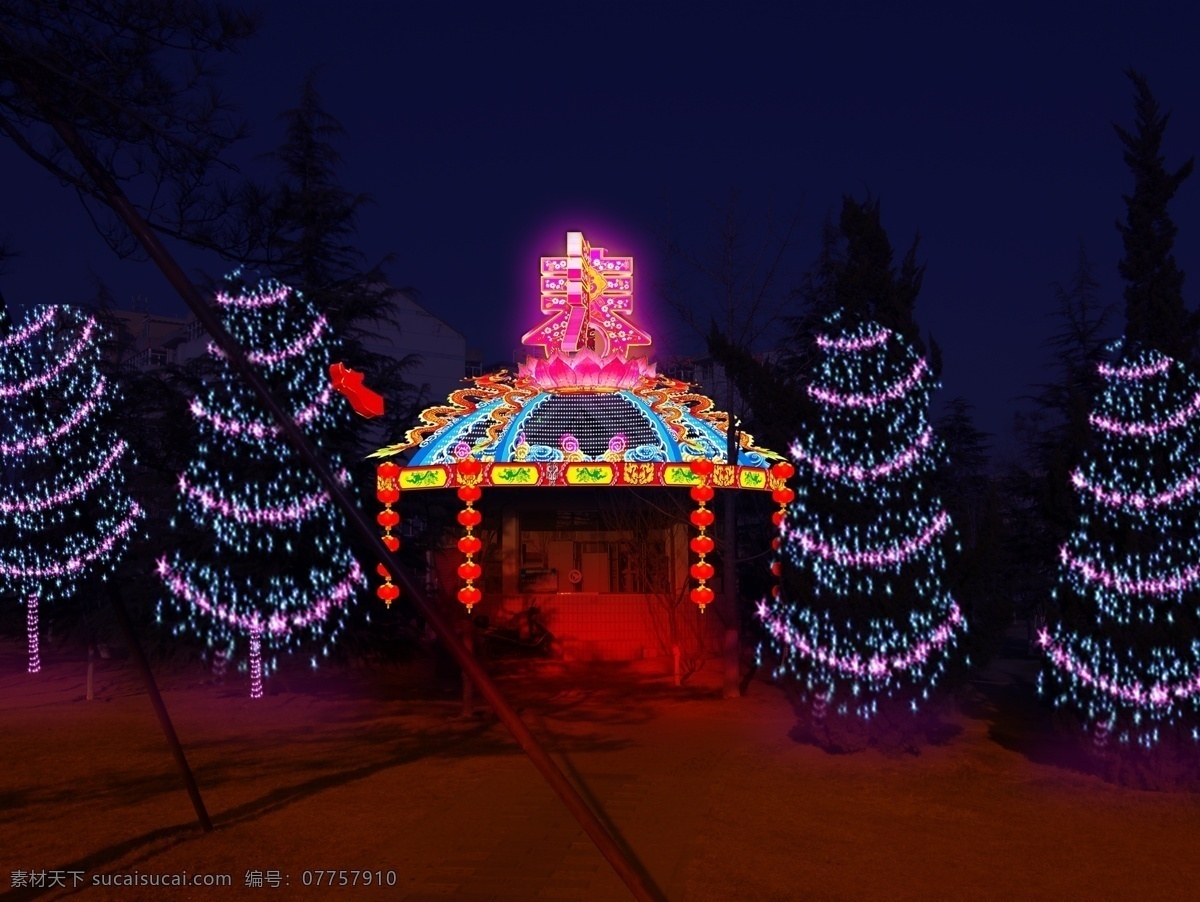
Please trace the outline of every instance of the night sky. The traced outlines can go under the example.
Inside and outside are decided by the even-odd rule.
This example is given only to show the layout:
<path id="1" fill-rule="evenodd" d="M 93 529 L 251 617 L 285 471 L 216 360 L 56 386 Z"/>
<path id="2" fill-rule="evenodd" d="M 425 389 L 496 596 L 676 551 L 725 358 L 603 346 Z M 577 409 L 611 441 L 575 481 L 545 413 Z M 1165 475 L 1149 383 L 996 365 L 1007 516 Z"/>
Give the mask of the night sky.
<path id="1" fill-rule="evenodd" d="M 817 253 L 821 222 L 846 193 L 878 195 L 898 260 L 918 229 L 927 273 L 916 316 L 944 348 L 943 399 L 964 394 L 1001 452 L 1009 451 L 1015 398 L 1040 377 L 1055 282 L 1070 280 L 1082 240 L 1101 282 L 1103 298 L 1121 310 L 1120 237 L 1114 226 L 1132 182 L 1110 123 L 1132 124 L 1132 88 L 1122 69 L 1143 70 L 1162 107 L 1173 111 L 1164 151 L 1172 170 L 1200 149 L 1200 13 L 1190 4 L 1119 5 L 1097 14 L 1097 4 L 1003 4 L 990 13 L 953 4 L 915 14 L 896 3 L 856 9 L 844 4 L 691 4 L 495 4 L 480 16 L 479 7 L 381 3 L 321 4 L 274 1 L 255 4 L 263 16 L 262 33 L 226 64 L 226 90 L 255 130 L 233 159 L 249 174 L 264 178 L 271 170 L 255 158 L 283 137 L 277 113 L 295 104 L 304 74 L 317 65 L 325 107 L 345 125 L 343 184 L 376 200 L 360 217 L 359 243 L 372 262 L 394 253 L 387 270 L 393 284 L 419 288 L 420 300 L 494 360 L 509 359 L 520 335 L 536 321 L 536 267 L 539 254 L 561 253 L 565 231 L 576 228 L 615 254 L 635 254 L 639 283 L 635 306 L 664 353 L 694 353 L 699 342 L 657 296 L 664 275 L 658 234 L 670 224 L 680 242 L 703 255 L 713 239 L 716 213 L 734 188 L 740 193 L 750 247 L 761 240 L 769 209 L 775 222 L 801 211 L 784 282 L 794 283 Z M 149 310 L 182 315 L 183 307 L 151 263 L 118 263 L 95 233 L 74 196 L 6 143 L 0 143 L 0 231 L 20 254 L 0 284 L 10 304 L 89 301 L 101 277 L 123 307 L 142 297 Z M 1200 288 L 1200 176 L 1192 176 L 1171 205 L 1190 306 Z M 222 273 L 221 261 L 180 251 L 188 267 Z M 698 284 L 692 294 L 700 311 L 712 302 Z"/>

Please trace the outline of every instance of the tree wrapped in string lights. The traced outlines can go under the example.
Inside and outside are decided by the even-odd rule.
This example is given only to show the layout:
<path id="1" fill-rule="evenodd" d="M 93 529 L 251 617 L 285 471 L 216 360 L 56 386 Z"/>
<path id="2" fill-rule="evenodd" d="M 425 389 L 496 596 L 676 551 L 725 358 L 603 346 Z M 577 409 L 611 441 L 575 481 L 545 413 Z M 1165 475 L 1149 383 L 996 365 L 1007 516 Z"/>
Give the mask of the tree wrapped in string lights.
<path id="1" fill-rule="evenodd" d="M 306 639 L 327 655 L 363 576 L 346 542 L 344 518 L 250 390 L 232 370 L 217 346 L 209 345 L 217 375 L 190 406 L 200 437 L 193 461 L 179 479 L 180 513 L 203 527 L 205 542 L 160 558 L 157 572 L 171 594 L 159 611 L 176 620 L 176 634 L 195 633 L 205 636 L 210 649 L 234 656 L 243 642 L 248 650 L 252 697 L 261 697 L 263 677 L 275 666 L 279 652 Z M 259 368 L 275 396 L 344 478 L 341 462 L 327 450 L 327 439 L 337 426 L 331 382 L 328 325 L 311 304 L 287 286 L 269 280 L 249 289 L 234 275 L 228 289 L 215 297 L 225 326 Z"/>
<path id="2" fill-rule="evenodd" d="M 860 723 L 884 711 L 906 717 L 929 695 L 943 675 L 966 623 L 961 610 L 946 588 L 947 551 L 957 547 L 948 513 L 932 488 L 940 447 L 928 422 L 929 397 L 937 382 L 927 362 L 901 335 L 874 322 L 857 323 L 840 313 L 830 318 L 817 338 L 820 353 L 807 391 L 819 410 L 806 435 L 795 441 L 790 450 L 796 465 L 795 496 L 782 519 L 776 572 L 783 578 L 775 596 L 757 607 L 783 671 L 797 676 L 805 687 L 814 726 L 822 725 L 830 713 L 843 723 Z"/>
<path id="3" fill-rule="evenodd" d="M 125 471 L 132 457 L 127 444 L 102 427 L 102 414 L 114 402 L 115 390 L 97 368 L 102 355 L 100 328 L 93 317 L 70 307 L 45 306 L 34 309 L 25 323 L 0 336 L 0 466 L 4 476 L 4 490 L 0 497 L 0 590 L 18 595 L 27 605 L 29 672 L 39 671 L 38 617 L 41 603 L 73 597 L 89 579 L 105 579 L 135 533 L 143 511 L 124 491 Z"/>
<path id="4" fill-rule="evenodd" d="M 1060 550 L 1060 574 L 1054 597 L 1057 616 L 1038 638 L 1047 655 L 1039 687 L 1057 705 L 1075 713 L 1099 750 L 1112 740 L 1141 749 L 1153 748 L 1165 740 L 1190 742 L 1199 737 L 1200 716 L 1200 380 L 1183 365 L 1157 351 L 1119 344 L 1110 347 L 1111 358 L 1098 364 L 1103 383 L 1089 418 L 1093 441 L 1071 478 L 1078 496 L 1079 523 Z"/>

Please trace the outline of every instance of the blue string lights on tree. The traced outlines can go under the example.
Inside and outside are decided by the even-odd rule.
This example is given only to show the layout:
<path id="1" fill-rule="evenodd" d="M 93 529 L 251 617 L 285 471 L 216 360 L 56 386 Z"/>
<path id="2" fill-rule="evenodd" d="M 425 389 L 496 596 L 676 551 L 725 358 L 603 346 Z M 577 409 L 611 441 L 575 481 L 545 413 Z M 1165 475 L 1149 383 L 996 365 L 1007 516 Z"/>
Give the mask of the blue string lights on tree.
<path id="1" fill-rule="evenodd" d="M 26 601 L 30 673 L 39 671 L 38 615 L 42 602 L 65 599 L 83 590 L 86 580 L 105 578 L 132 538 L 143 511 L 124 491 L 125 471 L 132 455 L 127 445 L 100 426 L 102 413 L 114 402 L 115 389 L 99 371 L 101 329 L 93 317 L 70 307 L 42 306 L 33 310 L 25 323 L 0 336 L 0 420 L 5 427 L 0 435 L 0 467 L 6 478 L 0 505 L 0 589 Z"/>
<path id="2" fill-rule="evenodd" d="M 1200 381 L 1186 367 L 1154 350 L 1116 345 L 1111 346 L 1112 359 L 1098 364 L 1103 384 L 1090 416 L 1094 444 L 1071 477 L 1080 508 L 1078 525 L 1060 550 L 1060 575 L 1053 599 L 1060 616 L 1038 636 L 1047 656 L 1039 687 L 1057 705 L 1075 711 L 1099 748 L 1112 740 L 1152 749 L 1168 734 L 1195 739 L 1200 723 Z"/>
<path id="3" fill-rule="evenodd" d="M 182 615 L 175 632 L 204 634 L 211 649 L 233 656 L 242 642 L 247 646 L 252 698 L 262 696 L 262 679 L 277 662 L 278 652 L 307 638 L 327 654 L 364 577 L 346 542 L 344 518 L 249 388 L 233 371 L 216 345 L 209 346 L 218 374 L 205 392 L 190 405 L 201 437 L 194 458 L 179 480 L 180 516 L 195 520 L 212 538 L 203 550 L 179 550 L 158 560 L 158 573 L 170 592 L 170 600 L 160 606 L 160 618 L 170 607 Z M 215 297 L 224 325 L 262 373 L 272 391 L 337 472 L 346 473 L 325 443 L 337 425 L 332 385 L 329 380 L 330 342 L 327 323 L 308 301 L 288 287 L 272 280 L 245 288 L 235 275 L 229 279 L 232 288 Z"/>
<path id="4" fill-rule="evenodd" d="M 915 710 L 938 683 L 965 627 L 964 614 L 945 586 L 946 551 L 957 547 L 949 516 L 931 487 L 940 447 L 928 423 L 929 396 L 937 384 L 928 364 L 902 336 L 874 322 L 856 324 L 836 313 L 817 337 L 819 356 L 808 392 L 819 410 L 807 434 L 792 444 L 796 495 L 782 519 L 774 571 L 783 578 L 774 598 L 759 603 L 758 614 L 769 633 L 782 670 L 800 678 L 808 688 L 814 721 L 822 721 L 828 709 L 844 717 L 870 719 L 888 699 Z"/>

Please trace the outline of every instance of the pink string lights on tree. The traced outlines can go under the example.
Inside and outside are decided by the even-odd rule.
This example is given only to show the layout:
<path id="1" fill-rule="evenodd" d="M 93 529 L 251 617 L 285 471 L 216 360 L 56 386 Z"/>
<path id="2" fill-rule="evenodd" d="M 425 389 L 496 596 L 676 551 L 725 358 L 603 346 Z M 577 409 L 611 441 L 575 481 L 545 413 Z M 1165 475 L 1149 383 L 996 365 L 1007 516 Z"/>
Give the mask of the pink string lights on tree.
<path id="1" fill-rule="evenodd" d="M 12 542 L 0 546 L 0 592 L 15 594 L 27 604 L 28 670 L 40 671 L 39 615 L 46 603 L 77 597 L 88 580 L 105 579 L 130 541 L 143 511 L 124 491 L 125 469 L 132 462 L 128 446 L 101 427 L 101 418 L 113 401 L 113 393 L 99 371 L 101 330 L 94 318 L 69 307 L 39 307 L 21 327 L 0 336 L 0 420 L 5 426 L 0 461 L 10 481 L 0 503 L 0 521 Z"/>
<path id="2" fill-rule="evenodd" d="M 1200 381 L 1188 368 L 1158 352 L 1118 343 L 1110 347 L 1112 358 L 1097 365 L 1104 382 L 1090 412 L 1094 441 L 1070 479 L 1077 492 L 1078 524 L 1060 550 L 1061 569 L 1054 595 L 1054 614 L 1037 640 L 1047 654 L 1038 687 L 1059 707 L 1072 711 L 1099 750 L 1112 741 L 1149 750 L 1166 738 L 1189 745 L 1200 736 L 1200 497 L 1196 490 L 1200 471 Z"/>
<path id="3" fill-rule="evenodd" d="M 194 458 L 180 478 L 180 515 L 196 522 L 210 536 L 208 549 L 179 550 L 159 560 L 158 573 L 170 596 L 160 607 L 160 617 L 173 620 L 176 633 L 201 634 L 212 650 L 234 658 L 240 645 L 247 654 L 252 697 L 262 696 L 264 680 L 276 666 L 279 653 L 304 642 L 327 655 L 364 577 L 346 542 L 344 518 L 252 394 L 213 347 L 211 355 L 222 376 L 190 404 L 200 438 Z M 278 282 L 267 281 L 254 286 L 239 285 L 215 297 L 225 326 L 248 354 L 294 419 L 321 450 L 337 423 L 329 378 L 331 343 L 324 320 L 304 297 Z M 336 455 L 326 451 L 335 469 L 344 472 Z"/>
<path id="4" fill-rule="evenodd" d="M 780 465 L 772 473 L 780 482 L 772 495 L 782 509 L 773 516 L 778 530 L 772 572 L 782 583 L 756 609 L 779 661 L 780 672 L 798 677 L 807 691 L 814 722 L 824 722 L 830 708 L 840 716 L 870 719 L 889 698 L 915 710 L 938 685 L 966 627 L 965 616 L 946 588 L 946 552 L 955 548 L 949 515 L 929 486 L 941 452 L 928 422 L 929 398 L 935 384 L 927 364 L 901 336 L 876 323 L 856 323 L 836 314 L 816 340 L 819 354 L 808 393 L 818 405 L 818 415 L 807 434 L 791 445 L 795 474 L 794 490 L 783 485 L 793 467 Z"/>

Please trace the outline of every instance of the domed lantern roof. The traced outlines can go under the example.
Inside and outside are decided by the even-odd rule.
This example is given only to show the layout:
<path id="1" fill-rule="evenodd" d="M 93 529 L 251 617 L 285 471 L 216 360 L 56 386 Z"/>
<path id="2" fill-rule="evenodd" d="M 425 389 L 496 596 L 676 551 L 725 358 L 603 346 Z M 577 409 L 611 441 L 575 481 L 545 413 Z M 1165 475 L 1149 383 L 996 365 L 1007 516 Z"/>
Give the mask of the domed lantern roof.
<path id="1" fill-rule="evenodd" d="M 405 441 L 378 450 L 371 457 L 391 460 L 407 454 L 397 481 L 401 490 L 456 486 L 456 466 L 469 458 L 483 463 L 482 486 L 586 485 L 694 485 L 697 480 L 689 463 L 697 459 L 714 461 L 714 486 L 771 490 L 770 465 L 780 455 L 754 446 L 752 437 L 742 432 L 735 461 L 727 460 L 726 430 L 729 416 L 684 382 L 658 374 L 646 355 L 652 338 L 633 321 L 633 259 L 609 256 L 604 248 L 590 246 L 580 231 L 567 233 L 567 255 L 541 258 L 540 279 L 542 322 L 522 337 L 533 352 L 514 374 L 504 371 L 470 379 L 472 384 L 452 393 L 446 403 L 423 411 L 421 424 L 408 432 Z"/>

